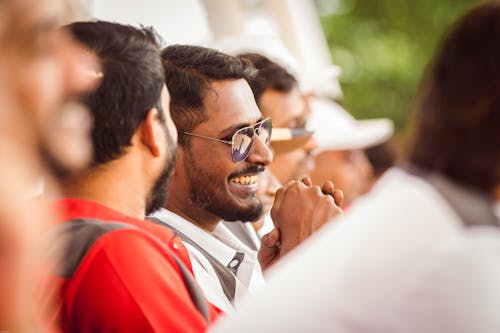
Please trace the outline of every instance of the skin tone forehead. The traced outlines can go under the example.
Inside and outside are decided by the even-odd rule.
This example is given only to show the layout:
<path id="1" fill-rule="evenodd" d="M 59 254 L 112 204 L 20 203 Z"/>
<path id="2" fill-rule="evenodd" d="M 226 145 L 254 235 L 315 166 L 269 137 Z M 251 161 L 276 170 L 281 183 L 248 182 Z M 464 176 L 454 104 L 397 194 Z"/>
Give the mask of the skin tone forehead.
<path id="1" fill-rule="evenodd" d="M 49 24 L 53 24 L 56 26 L 61 23 L 66 11 L 66 6 L 62 0 L 10 0 L 13 4 L 12 7 L 16 16 L 16 21 L 19 22 L 22 28 L 31 29 L 40 27 Z"/>
<path id="2" fill-rule="evenodd" d="M 28 49 L 37 43 L 47 43 L 46 38 L 53 38 L 58 27 L 61 23 L 66 12 L 66 7 L 62 0 L 10 0 L 10 20 L 7 26 L 10 31 L 11 36 L 17 36 L 13 41 L 22 47 Z"/>
<path id="3" fill-rule="evenodd" d="M 8 15 L 10 15 L 10 11 L 6 2 L 4 2 L 0 1 L 0 41 L 3 41 L 7 24 L 6 20 L 7 20 Z"/>
<path id="4" fill-rule="evenodd" d="M 247 82 L 243 79 L 233 80 L 218 81 L 211 84 L 211 89 L 204 98 L 204 104 L 209 118 L 194 129 L 198 133 L 202 133 L 216 137 L 220 137 L 235 131 L 239 128 L 252 125 L 262 119 L 262 115 L 256 103 L 252 92 Z"/>
<path id="5" fill-rule="evenodd" d="M 262 96 L 261 95 L 260 104 L 262 111 L 266 117 L 271 117 L 275 126 L 280 127 L 297 127 L 304 119 L 306 115 L 306 105 L 302 95 L 298 89 L 294 87 L 294 89 L 286 93 L 274 90 L 266 90 Z"/>

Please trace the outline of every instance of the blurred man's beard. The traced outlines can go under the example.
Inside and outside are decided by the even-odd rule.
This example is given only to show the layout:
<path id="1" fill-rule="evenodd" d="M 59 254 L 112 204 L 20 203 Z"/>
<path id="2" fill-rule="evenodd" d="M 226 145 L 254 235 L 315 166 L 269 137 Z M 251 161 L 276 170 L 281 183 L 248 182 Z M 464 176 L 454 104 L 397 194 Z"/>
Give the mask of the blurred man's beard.
<path id="1" fill-rule="evenodd" d="M 81 103 L 74 99 L 67 101 L 42 122 L 38 124 L 38 132 L 36 135 L 38 139 L 39 149 L 40 154 L 48 170 L 58 179 L 63 181 L 74 174 L 86 170 L 92 161 L 93 153 L 93 148 L 91 134 L 92 121 L 88 109 Z"/>
<path id="2" fill-rule="evenodd" d="M 146 215 L 149 215 L 157 210 L 162 207 L 165 203 L 167 199 L 168 190 L 167 190 L 170 178 L 171 175 L 175 167 L 176 161 L 176 151 L 177 147 L 172 138 L 167 131 L 166 133 L 168 148 L 172 147 L 167 156 L 165 164 L 165 168 L 156 181 L 146 200 Z"/>
<path id="3" fill-rule="evenodd" d="M 49 147 L 45 144 L 41 144 L 39 147 L 40 155 L 43 161 L 46 168 L 52 176 L 56 179 L 60 181 L 66 181 L 79 171 L 82 171 L 82 169 L 77 170 L 70 168 L 54 156 L 51 151 Z"/>

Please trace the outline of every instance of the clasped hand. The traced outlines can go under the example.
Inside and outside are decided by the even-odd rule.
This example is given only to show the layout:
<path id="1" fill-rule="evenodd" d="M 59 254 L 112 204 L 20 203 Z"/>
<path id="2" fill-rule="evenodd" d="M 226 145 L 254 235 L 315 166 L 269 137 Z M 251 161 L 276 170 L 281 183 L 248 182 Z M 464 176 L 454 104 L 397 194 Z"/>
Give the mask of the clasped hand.
<path id="1" fill-rule="evenodd" d="M 322 187 L 313 184 L 307 176 L 300 181 L 295 180 L 290 182 L 277 191 L 274 203 L 271 212 L 271 217 L 275 226 L 274 230 L 263 236 L 258 256 L 262 269 L 266 269 L 276 262 L 280 258 L 288 253 L 322 226 L 336 216 L 343 213 L 341 207 L 343 199 L 343 194 L 341 190 L 335 189 L 334 184 L 330 181 L 325 182 Z"/>

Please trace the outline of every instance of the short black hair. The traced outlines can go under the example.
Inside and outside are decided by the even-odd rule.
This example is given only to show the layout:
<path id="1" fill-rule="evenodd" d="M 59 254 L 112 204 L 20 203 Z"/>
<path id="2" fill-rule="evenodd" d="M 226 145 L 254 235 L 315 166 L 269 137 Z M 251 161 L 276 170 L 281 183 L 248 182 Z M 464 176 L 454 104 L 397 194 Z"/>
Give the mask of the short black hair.
<path id="1" fill-rule="evenodd" d="M 173 45 L 165 48 L 161 54 L 165 76 L 165 81 L 170 93 L 171 100 L 170 107 L 172 119 L 179 130 L 190 131 L 208 118 L 203 104 L 203 100 L 212 83 L 218 81 L 244 79 L 248 81 L 254 78 L 256 71 L 251 63 L 209 48 L 189 45 Z M 179 145 L 186 145 L 189 141 L 188 136 L 179 136 Z"/>
<path id="2" fill-rule="evenodd" d="M 94 22 L 77 22 L 66 26 L 70 33 L 78 40 L 94 52 L 98 57 L 102 66 L 103 78 L 98 89 L 84 98 L 94 118 L 92 137 L 94 149 L 94 164 L 102 164 L 119 157 L 125 152 L 125 148 L 131 145 L 131 139 L 151 108 L 156 107 L 159 111 L 160 118 L 165 116 L 161 107 L 161 95 L 164 79 L 160 56 L 160 44 L 156 33 L 150 28 L 137 28 L 127 25 L 101 21 Z"/>
<path id="3" fill-rule="evenodd" d="M 270 89 L 285 93 L 287 93 L 298 87 L 298 82 L 294 76 L 282 66 L 277 63 L 272 61 L 264 55 L 256 53 L 244 53 L 237 56 L 239 59 L 250 61 L 255 66 L 258 71 L 257 76 L 250 80 L 248 80 L 257 102 L 260 106 L 260 98 L 265 91 Z"/>

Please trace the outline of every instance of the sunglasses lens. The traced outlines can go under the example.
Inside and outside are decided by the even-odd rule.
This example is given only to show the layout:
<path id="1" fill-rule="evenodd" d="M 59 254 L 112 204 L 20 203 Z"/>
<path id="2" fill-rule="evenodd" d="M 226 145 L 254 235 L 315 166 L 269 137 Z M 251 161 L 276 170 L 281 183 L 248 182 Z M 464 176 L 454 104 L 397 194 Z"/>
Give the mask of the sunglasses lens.
<path id="1" fill-rule="evenodd" d="M 269 118 L 264 121 L 261 124 L 257 130 L 257 134 L 262 141 L 263 142 L 268 146 L 270 141 L 272 128 L 272 123 L 270 118 Z"/>
<path id="2" fill-rule="evenodd" d="M 234 134 L 232 140 L 232 159 L 236 162 L 240 162 L 246 159 L 250 152 L 252 147 L 254 131 L 252 127 L 247 127 L 241 129 Z"/>

